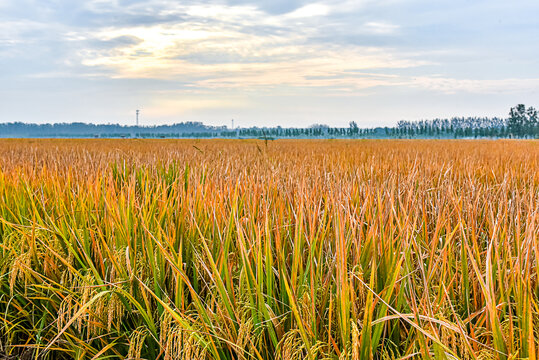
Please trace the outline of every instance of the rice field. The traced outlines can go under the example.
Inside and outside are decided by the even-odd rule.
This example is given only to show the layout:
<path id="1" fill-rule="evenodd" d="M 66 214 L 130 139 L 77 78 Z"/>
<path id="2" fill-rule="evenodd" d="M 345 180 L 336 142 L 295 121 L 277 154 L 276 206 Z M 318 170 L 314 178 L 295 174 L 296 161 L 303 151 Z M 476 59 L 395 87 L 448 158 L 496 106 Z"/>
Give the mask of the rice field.
<path id="1" fill-rule="evenodd" d="M 539 141 L 480 141 L 212 140 L 1 140 L 0 145 L 0 359 L 354 359 L 536 359 L 539 349 Z"/>

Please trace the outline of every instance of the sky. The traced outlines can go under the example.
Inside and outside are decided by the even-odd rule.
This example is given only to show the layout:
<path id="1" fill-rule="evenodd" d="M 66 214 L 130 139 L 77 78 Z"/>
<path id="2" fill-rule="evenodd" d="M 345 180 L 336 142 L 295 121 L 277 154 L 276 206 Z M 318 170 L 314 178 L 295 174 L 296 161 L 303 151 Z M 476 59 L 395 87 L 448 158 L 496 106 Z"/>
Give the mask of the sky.
<path id="1" fill-rule="evenodd" d="M 511 106 L 521 103 L 532 106 L 539 106 L 539 0 L 322 0 L 318 1 L 286 0 L 222 0 L 218 1 L 128 0 L 0 0 L 0 122 L 81 122 L 135 124 L 135 109 L 141 109 L 140 125 L 169 124 L 188 121 L 200 121 L 210 125 L 230 125 L 233 118 L 236 126 L 287 126 L 300 127 L 318 124 L 345 126 L 352 120 L 364 127 L 391 126 L 399 121 L 466 116 L 506 116 Z"/>

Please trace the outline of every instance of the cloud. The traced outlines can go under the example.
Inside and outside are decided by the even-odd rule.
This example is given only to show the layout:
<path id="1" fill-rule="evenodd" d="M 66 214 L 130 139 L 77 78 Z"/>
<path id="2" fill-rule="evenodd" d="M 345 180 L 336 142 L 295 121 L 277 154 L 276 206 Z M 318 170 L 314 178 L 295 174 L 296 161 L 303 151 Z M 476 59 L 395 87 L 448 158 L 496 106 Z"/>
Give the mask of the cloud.
<path id="1" fill-rule="evenodd" d="M 129 47 L 137 45 L 144 41 L 140 38 L 132 35 L 124 35 L 116 37 L 104 40 L 100 39 L 93 39 L 89 40 L 88 45 L 91 47 L 99 49 L 111 49 Z"/>
<path id="2" fill-rule="evenodd" d="M 329 6 L 323 4 L 317 3 L 309 4 L 299 8 L 285 15 L 286 18 L 294 19 L 311 17 L 324 16 L 329 14 L 331 10 Z"/>
<path id="3" fill-rule="evenodd" d="M 517 93 L 536 92 L 539 87 L 539 78 L 523 79 L 514 78 L 502 79 L 461 79 L 438 77 L 418 77 L 411 80 L 413 86 L 448 94 L 464 93 L 481 94 L 506 94 Z"/>
<path id="4" fill-rule="evenodd" d="M 241 30 L 215 26 L 194 30 L 190 23 L 175 26 L 123 29 L 103 32 L 97 35 L 103 38 L 111 37 L 116 38 L 130 34 L 141 41 L 121 48 L 115 48 L 110 51 L 87 51 L 81 54 L 81 62 L 87 66 L 109 67 L 115 70 L 117 78 L 128 78 L 191 79 L 194 85 L 215 88 L 288 85 L 293 86 L 348 86 L 352 88 L 364 88 L 366 84 L 372 82 L 358 81 L 347 76 L 339 78 L 338 74 L 351 70 L 385 68 L 403 68 L 423 65 L 424 61 L 406 59 L 392 53 L 375 48 L 363 47 L 347 48 L 339 46 L 328 47 L 306 43 L 306 34 L 278 36 L 265 36 L 261 34 L 244 34 Z M 321 80 L 327 74 L 333 75 Z"/>
<path id="5" fill-rule="evenodd" d="M 399 28 L 399 26 L 397 25 L 387 23 L 379 22 L 368 22 L 364 24 L 364 28 L 367 33 L 378 34 L 394 34 Z"/>
<path id="6" fill-rule="evenodd" d="M 350 70 L 383 68 L 388 69 L 408 68 L 424 65 L 426 61 L 410 58 L 392 49 L 369 46 L 351 46 L 345 43 L 329 44 L 315 41 L 321 32 L 316 26 L 316 19 L 338 12 L 333 4 L 316 3 L 299 6 L 283 15 L 272 15 L 249 3 L 234 6 L 214 4 L 165 3 L 153 1 L 146 5 L 153 9 L 156 17 L 172 15 L 188 20 L 174 23 L 144 24 L 133 26 L 114 26 L 88 30 L 70 31 L 68 38 L 80 46 L 72 56 L 71 60 L 89 68 L 109 69 L 115 79 L 126 78 L 169 79 L 190 83 L 194 87 L 220 88 L 293 86 L 302 87 L 330 87 L 351 91 L 381 85 L 383 81 L 340 75 Z M 398 27 L 387 23 L 364 23 L 364 33 L 388 34 L 395 32 Z M 112 2 L 93 1 L 86 7 L 93 11 L 108 13 L 120 4 Z M 127 13 L 140 11 L 141 3 L 133 2 L 127 9 Z"/>

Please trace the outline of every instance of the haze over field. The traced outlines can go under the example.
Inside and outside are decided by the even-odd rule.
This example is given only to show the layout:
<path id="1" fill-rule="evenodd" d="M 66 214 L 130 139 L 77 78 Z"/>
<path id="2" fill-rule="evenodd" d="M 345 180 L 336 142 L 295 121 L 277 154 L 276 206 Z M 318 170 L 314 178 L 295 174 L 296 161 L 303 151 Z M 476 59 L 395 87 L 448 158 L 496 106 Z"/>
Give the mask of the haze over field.
<path id="1" fill-rule="evenodd" d="M 539 34 L 537 18 L 539 3 L 531 0 L 435 1 L 350 1 L 321 0 L 316 2 L 280 0 L 275 1 L 229 0 L 203 2 L 158 0 L 142 1 L 0 0 L 0 121 L 55 122 L 133 123 L 135 109 L 142 108 L 141 124 L 148 125 L 188 121 L 202 121 L 210 125 L 228 125 L 233 117 L 239 126 L 306 126 L 315 122 L 342 127 L 355 120 L 360 126 L 392 126 L 399 120 L 459 116 L 506 116 L 508 108 L 517 103 L 536 104 L 539 85 L 538 48 L 535 44 Z"/>

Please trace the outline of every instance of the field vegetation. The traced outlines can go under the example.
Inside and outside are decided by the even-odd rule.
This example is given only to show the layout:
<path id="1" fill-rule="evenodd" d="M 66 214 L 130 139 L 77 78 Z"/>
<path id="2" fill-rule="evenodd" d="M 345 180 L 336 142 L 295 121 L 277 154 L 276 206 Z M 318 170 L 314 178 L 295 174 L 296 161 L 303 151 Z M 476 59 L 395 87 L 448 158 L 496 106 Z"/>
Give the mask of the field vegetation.
<path id="1" fill-rule="evenodd" d="M 539 346 L 539 143 L 535 141 L 277 140 L 161 140 L 127 140 L 1 140 L 0 145 L 0 358 L 45 359 L 464 359 L 536 359 Z"/>

